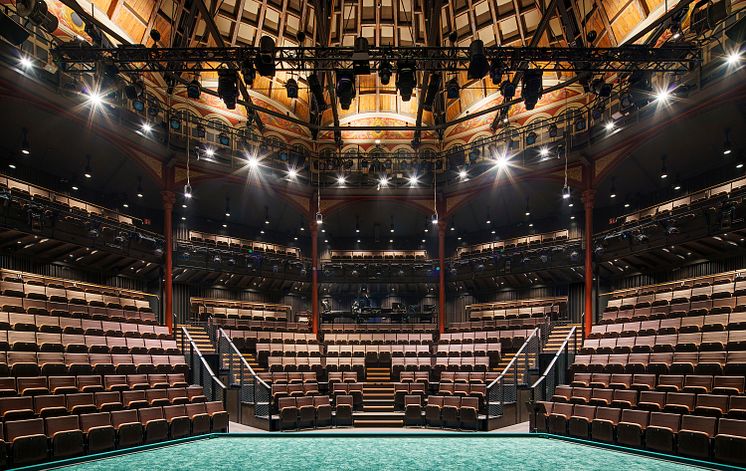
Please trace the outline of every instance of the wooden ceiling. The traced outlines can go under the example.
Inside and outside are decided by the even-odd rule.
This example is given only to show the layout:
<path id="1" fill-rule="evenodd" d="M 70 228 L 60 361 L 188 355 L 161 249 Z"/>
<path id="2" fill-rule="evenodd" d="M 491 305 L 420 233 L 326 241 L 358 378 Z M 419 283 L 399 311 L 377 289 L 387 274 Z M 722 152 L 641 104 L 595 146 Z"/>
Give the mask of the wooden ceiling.
<path id="1" fill-rule="evenodd" d="M 432 0 L 333 0 L 324 27 L 317 25 L 316 1 L 297 0 L 94 0 L 95 4 L 135 42 L 152 45 L 151 31 L 155 28 L 161 35 L 160 45 L 216 45 L 207 32 L 206 22 L 197 13 L 196 2 L 205 1 L 226 46 L 256 46 L 262 34 L 272 36 L 279 46 L 298 46 L 298 32 L 305 33 L 305 45 L 322 44 L 351 46 L 356 36 L 365 36 L 371 45 L 392 47 L 431 44 L 449 45 L 451 32 L 456 34 L 456 45 L 466 47 L 473 39 L 481 39 L 487 45 L 522 46 L 530 43 L 550 0 L 453 0 L 442 3 L 439 18 L 433 18 L 441 37 L 427 38 L 426 18 Z M 593 46 L 606 47 L 618 45 L 648 17 L 662 14 L 663 0 L 559 0 L 560 4 L 582 31 L 596 31 Z M 416 119 L 419 89 L 408 103 L 397 95 L 393 78 L 387 87 L 380 83 L 376 73 L 358 78 L 358 95 L 349 110 L 338 110 L 341 121 L 366 113 L 409 120 Z M 280 72 L 273 78 L 256 77 L 252 91 L 270 98 L 301 119 L 310 119 L 309 93 L 303 77 L 295 77 L 301 84 L 299 99 L 288 99 L 283 85 L 290 75 Z M 465 73 L 458 75 L 461 90 L 460 99 L 444 100 L 446 117 L 451 119 L 478 108 L 479 103 L 486 103 L 499 91 L 489 78 L 468 81 Z M 568 46 L 558 8 L 554 8 L 547 30 L 538 41 L 539 46 Z M 174 25 L 190 26 L 191 33 L 184 36 L 175 33 Z M 205 86 L 216 87 L 217 79 L 204 74 L 201 78 Z M 328 109 L 321 120 L 325 125 L 333 122 L 332 110 Z M 545 74 L 544 81 L 554 83 L 561 78 L 556 74 Z M 425 111 L 421 122 L 432 125 L 432 113 Z M 319 38 L 321 30 L 327 32 L 328 38 Z"/>

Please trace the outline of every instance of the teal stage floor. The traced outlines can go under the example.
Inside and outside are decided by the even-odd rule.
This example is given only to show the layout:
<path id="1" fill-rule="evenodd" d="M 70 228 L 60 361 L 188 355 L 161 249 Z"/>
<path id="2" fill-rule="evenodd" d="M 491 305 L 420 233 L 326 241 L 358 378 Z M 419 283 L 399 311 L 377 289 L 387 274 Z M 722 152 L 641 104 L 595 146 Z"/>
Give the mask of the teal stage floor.
<path id="1" fill-rule="evenodd" d="M 591 470 L 628 471 L 635 470 L 658 471 L 697 469 L 714 469 L 706 464 L 693 462 L 685 463 L 665 460 L 653 455 L 645 456 L 616 449 L 591 446 L 583 443 L 537 436 L 489 434 L 440 434 L 434 435 L 412 434 L 330 434 L 326 435 L 297 433 L 284 435 L 257 435 L 233 434 L 187 441 L 172 445 L 137 450 L 100 459 L 76 463 L 68 462 L 49 463 L 56 468 L 72 471 L 96 471 L 139 470 L 143 471 L 208 470 L 400 470 L 404 471 L 461 469 L 466 470 Z"/>

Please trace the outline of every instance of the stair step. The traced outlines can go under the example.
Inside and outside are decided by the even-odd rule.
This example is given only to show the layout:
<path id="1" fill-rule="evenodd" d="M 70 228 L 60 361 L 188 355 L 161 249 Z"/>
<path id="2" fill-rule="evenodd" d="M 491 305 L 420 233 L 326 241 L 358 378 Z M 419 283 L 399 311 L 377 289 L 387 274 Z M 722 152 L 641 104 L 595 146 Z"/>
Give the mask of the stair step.
<path id="1" fill-rule="evenodd" d="M 394 410 L 394 406 L 393 404 L 389 405 L 370 405 L 364 404 L 363 407 L 363 411 L 366 412 L 393 412 Z"/>

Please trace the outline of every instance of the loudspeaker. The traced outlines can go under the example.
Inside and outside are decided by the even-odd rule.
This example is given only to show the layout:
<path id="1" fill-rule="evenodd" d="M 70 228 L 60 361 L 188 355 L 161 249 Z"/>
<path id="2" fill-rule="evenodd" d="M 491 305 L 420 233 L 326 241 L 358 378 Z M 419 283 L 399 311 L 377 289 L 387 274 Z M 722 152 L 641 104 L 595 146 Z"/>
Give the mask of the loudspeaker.
<path id="1" fill-rule="evenodd" d="M 20 25 L 14 21 L 2 11 L 0 11 L 0 35 L 1 35 L 12 44 L 17 46 L 23 44 L 29 36 L 31 34 Z"/>

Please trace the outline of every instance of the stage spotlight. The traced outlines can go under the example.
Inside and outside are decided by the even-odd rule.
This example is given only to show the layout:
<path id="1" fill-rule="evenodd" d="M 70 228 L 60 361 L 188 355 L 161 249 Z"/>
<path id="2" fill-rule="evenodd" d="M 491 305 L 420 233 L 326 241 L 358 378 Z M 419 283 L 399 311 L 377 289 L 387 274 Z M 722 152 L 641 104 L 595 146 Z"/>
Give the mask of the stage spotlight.
<path id="1" fill-rule="evenodd" d="M 192 198 L 192 188 L 190 184 L 188 183 L 184 185 L 184 196 L 187 200 Z"/>
<path id="2" fill-rule="evenodd" d="M 26 128 L 22 128 L 22 137 L 20 150 L 22 154 L 26 156 L 30 155 L 31 149 L 30 150 L 30 145 L 28 137 L 28 132 Z"/>
<path id="3" fill-rule="evenodd" d="M 668 176 L 668 172 L 666 166 L 666 159 L 667 157 L 665 155 L 661 157 L 662 166 L 661 164 L 661 170 L 659 175 L 661 179 L 666 179 Z"/>
<path id="4" fill-rule="evenodd" d="M 217 91 L 219 96 L 226 105 L 227 109 L 232 110 L 236 108 L 238 94 L 237 83 L 237 74 L 235 70 L 227 69 L 222 69 L 218 71 L 218 86 Z"/>
<path id="5" fill-rule="evenodd" d="M 316 101 L 317 107 L 320 111 L 326 109 L 326 104 L 324 96 L 323 90 L 316 74 L 312 74 L 307 77 L 308 84 L 312 95 Z"/>
<path id="6" fill-rule="evenodd" d="M 206 136 L 206 129 L 205 127 L 201 125 L 197 125 L 195 129 L 195 136 L 201 139 L 205 138 Z M 207 156 L 212 157 L 212 154 Z"/>
<path id="7" fill-rule="evenodd" d="M 535 144 L 538 137 L 537 133 L 533 131 L 530 131 L 526 136 L 526 145 L 530 146 Z"/>
<path id="8" fill-rule="evenodd" d="M 407 102 L 411 99 L 413 91 L 417 84 L 416 77 L 416 63 L 413 61 L 400 60 L 397 64 L 396 88 L 398 89 L 403 101 Z"/>
<path id="9" fill-rule="evenodd" d="M 496 59 L 491 62 L 489 70 L 489 74 L 493 85 L 497 85 L 501 83 L 502 79 L 503 71 L 503 65 L 501 59 Z"/>
<path id="10" fill-rule="evenodd" d="M 274 39 L 268 36 L 262 36 L 259 45 L 259 52 L 255 60 L 255 66 L 260 75 L 266 77 L 271 77 L 275 75 L 275 57 L 276 51 Z"/>
<path id="11" fill-rule="evenodd" d="M 472 42 L 469 47 L 469 62 L 467 74 L 467 78 L 471 80 L 483 78 L 489 71 L 489 66 L 484 49 L 484 44 L 482 40 L 477 39 Z"/>
<path id="12" fill-rule="evenodd" d="M 151 125 L 148 123 L 146 122 L 141 125 L 141 129 L 145 134 L 149 134 L 153 129 Z"/>
<path id="13" fill-rule="evenodd" d="M 568 200 L 570 199 L 571 195 L 571 191 L 569 186 L 567 185 L 565 185 L 562 190 L 562 198 Z"/>
<path id="14" fill-rule="evenodd" d="M 516 86 L 509 80 L 504 80 L 500 86 L 500 90 L 502 97 L 503 95 L 504 100 L 509 101 L 513 99 L 515 95 L 516 90 Z"/>
<path id="15" fill-rule="evenodd" d="M 670 92 L 667 88 L 663 88 L 659 90 L 658 90 L 656 94 L 656 100 L 661 103 L 667 103 L 670 98 Z"/>
<path id="16" fill-rule="evenodd" d="M 416 186 L 419 182 L 417 175 L 411 175 L 409 178 L 409 182 L 410 186 Z"/>
<path id="17" fill-rule="evenodd" d="M 16 3 L 16 11 L 19 16 L 23 18 L 28 18 L 34 25 L 42 27 L 47 32 L 52 34 L 57 30 L 59 25 L 57 17 L 53 14 L 49 12 L 47 4 L 42 0 L 18 0 Z"/>
<path id="18" fill-rule="evenodd" d="M 294 180 L 297 178 L 298 174 L 297 170 L 294 168 L 290 168 L 289 170 L 288 168 L 287 175 L 288 179 L 293 180 Z"/>
<path id="19" fill-rule="evenodd" d="M 247 59 L 242 63 L 241 68 L 241 73 L 243 77 L 243 80 L 246 85 L 250 87 L 252 86 L 256 76 L 256 70 L 253 63 Z"/>
<path id="20" fill-rule="evenodd" d="M 430 75 L 429 82 L 426 90 L 425 97 L 423 104 L 423 109 L 431 112 L 436 97 L 440 89 L 441 76 L 437 72 Z M 448 85 L 450 86 L 450 81 Z"/>
<path id="21" fill-rule="evenodd" d="M 367 38 L 360 36 L 355 38 L 354 42 L 352 58 L 354 75 L 368 75 L 371 71 L 370 65 L 369 44 Z"/>
<path id="22" fill-rule="evenodd" d="M 543 71 L 540 69 L 531 69 L 524 72 L 522 83 L 521 96 L 524 101 L 524 105 L 527 110 L 533 110 L 541 97 L 542 97 L 542 85 Z"/>
<path id="23" fill-rule="evenodd" d="M 382 85 L 387 85 L 390 83 L 390 79 L 393 73 L 393 67 L 391 63 L 387 60 L 382 60 L 379 65 L 378 72 L 379 78 Z"/>
<path id="24" fill-rule="evenodd" d="M 285 85 L 287 96 L 290 99 L 298 99 L 298 93 L 299 89 L 297 81 L 293 78 L 289 78 Z"/>
<path id="25" fill-rule="evenodd" d="M 732 153 L 732 145 L 730 141 L 730 130 L 726 128 L 725 135 L 725 139 L 723 147 L 723 155 L 728 155 Z"/>
<path id="26" fill-rule="evenodd" d="M 460 87 L 457 79 L 458 78 L 454 77 L 448 81 L 446 85 L 447 97 L 449 99 L 455 99 L 459 98 L 460 94 Z"/>
<path id="27" fill-rule="evenodd" d="M 337 177 L 337 184 L 340 185 L 344 185 L 346 182 L 346 178 L 342 175 L 341 175 Z"/>
<path id="28" fill-rule="evenodd" d="M 22 45 L 27 40 L 30 35 L 29 31 L 24 28 L 15 21 L 4 12 L 0 10 L 0 35 L 13 45 L 18 46 Z"/>
<path id="29" fill-rule="evenodd" d="M 471 147 L 473 148 L 469 151 L 468 158 L 469 156 L 469 161 L 471 164 L 475 164 L 478 160 L 480 155 L 480 149 L 476 147 Z"/>
<path id="30" fill-rule="evenodd" d="M 548 129 L 548 133 L 549 137 L 553 138 L 557 137 L 558 133 L 558 128 L 556 124 L 552 123 L 549 127 Z"/>
<path id="31" fill-rule="evenodd" d="M 605 82 L 604 78 L 597 78 L 592 81 L 591 85 L 591 89 L 594 94 L 598 96 L 603 98 L 607 98 L 611 96 L 612 88 L 611 84 Z"/>
<path id="32" fill-rule="evenodd" d="M 431 223 L 432 225 L 436 225 L 439 223 L 439 219 L 437 211 L 436 213 L 432 214 L 431 219 Z"/>
<path id="33" fill-rule="evenodd" d="M 612 121 L 607 121 L 605 125 L 605 129 L 609 132 L 614 130 L 615 128 L 615 123 Z"/>
<path id="34" fill-rule="evenodd" d="M 467 170 L 463 169 L 459 171 L 459 177 L 462 181 L 467 179 L 468 178 L 468 174 Z"/>
<path id="35" fill-rule="evenodd" d="M 86 155 L 86 166 L 85 166 L 83 174 L 85 178 L 90 179 L 92 178 L 92 171 L 90 161 L 91 161 L 91 157 L 90 155 Z"/>
<path id="36" fill-rule="evenodd" d="M 187 86 L 187 96 L 191 99 L 199 100 L 201 94 L 201 85 L 198 79 L 194 78 Z"/>
<path id="37" fill-rule="evenodd" d="M 143 79 L 138 77 L 134 79 L 132 83 L 129 84 L 124 87 L 125 96 L 129 99 L 133 101 L 139 99 L 144 95 L 145 89 L 145 85 Z"/>
<path id="38" fill-rule="evenodd" d="M 586 127 L 586 122 L 584 118 L 580 116 L 578 116 L 575 121 L 574 124 L 574 129 L 577 131 L 581 131 L 585 129 Z"/>
<path id="39" fill-rule="evenodd" d="M 340 101 L 340 105 L 343 110 L 349 110 L 352 100 L 355 98 L 356 94 L 354 75 L 353 71 L 349 70 L 339 70 L 336 74 L 336 94 Z"/>
<path id="40" fill-rule="evenodd" d="M 548 148 L 546 147 L 541 147 L 539 151 L 540 156 L 543 158 L 544 158 L 548 157 L 550 152 Z"/>
<path id="41" fill-rule="evenodd" d="M 610 194 L 609 193 L 610 198 L 616 198 L 617 194 L 616 195 L 615 181 L 615 177 L 612 177 L 611 183 Z"/>
<path id="42" fill-rule="evenodd" d="M 138 176 L 138 182 L 136 192 L 136 194 L 138 198 L 143 198 L 144 196 L 143 190 L 142 187 L 142 177 L 140 176 Z"/>

